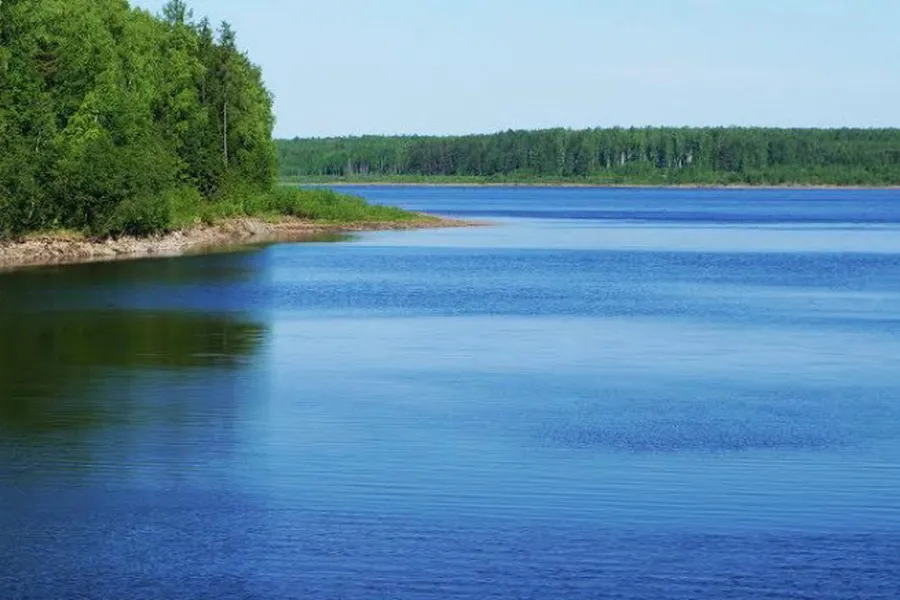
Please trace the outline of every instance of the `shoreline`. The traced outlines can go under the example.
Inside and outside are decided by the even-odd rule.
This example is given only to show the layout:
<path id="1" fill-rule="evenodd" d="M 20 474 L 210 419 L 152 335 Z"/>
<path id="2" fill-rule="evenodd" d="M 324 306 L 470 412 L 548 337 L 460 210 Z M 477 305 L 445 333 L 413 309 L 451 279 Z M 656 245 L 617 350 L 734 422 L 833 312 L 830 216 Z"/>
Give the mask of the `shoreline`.
<path id="1" fill-rule="evenodd" d="M 333 223 L 284 217 L 272 222 L 252 217 L 227 220 L 213 225 L 199 225 L 165 234 L 146 237 L 129 236 L 113 239 L 94 240 L 77 234 L 62 232 L 34 233 L 17 240 L 0 241 L 0 274 L 21 269 L 86 263 L 173 257 L 211 252 L 221 249 L 237 249 L 257 244 L 312 241 L 319 236 L 393 230 L 409 230 L 476 226 L 475 222 L 420 214 L 417 218 L 404 221 L 365 221 L 345 223 Z"/>
<path id="2" fill-rule="evenodd" d="M 311 182 L 280 180 L 279 185 L 291 185 L 307 187 L 344 187 L 353 188 L 376 187 L 415 187 L 478 188 L 578 188 L 601 189 L 670 189 L 693 190 L 759 190 L 763 191 L 814 190 L 884 191 L 900 191 L 900 186 L 881 186 L 814 184 L 755 185 L 747 184 L 632 184 L 561 182 L 440 182 L 403 182 L 379 181 L 365 182 L 357 181 Z"/>

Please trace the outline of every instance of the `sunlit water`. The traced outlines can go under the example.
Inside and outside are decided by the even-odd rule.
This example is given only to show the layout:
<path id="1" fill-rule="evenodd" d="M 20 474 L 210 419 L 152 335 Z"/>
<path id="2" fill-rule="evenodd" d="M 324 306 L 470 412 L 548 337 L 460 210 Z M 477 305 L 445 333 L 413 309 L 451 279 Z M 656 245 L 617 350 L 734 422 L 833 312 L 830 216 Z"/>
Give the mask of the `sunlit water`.
<path id="1" fill-rule="evenodd" d="M 380 202 L 491 221 L 492 227 L 366 234 L 336 243 L 277 245 L 238 253 L 40 269 L 0 275 L 0 598 L 367 598 L 811 598 L 897 598 L 900 578 L 900 192 L 365 188 L 356 191 Z"/>

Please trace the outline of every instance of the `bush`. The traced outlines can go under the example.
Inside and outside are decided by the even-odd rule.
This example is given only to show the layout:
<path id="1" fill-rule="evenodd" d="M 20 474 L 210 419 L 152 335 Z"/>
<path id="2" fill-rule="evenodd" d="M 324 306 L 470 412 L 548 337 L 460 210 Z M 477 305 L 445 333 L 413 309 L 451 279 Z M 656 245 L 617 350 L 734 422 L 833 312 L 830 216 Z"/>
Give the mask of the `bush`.
<path id="1" fill-rule="evenodd" d="M 105 227 L 98 232 L 102 237 L 109 236 L 114 237 L 124 235 L 145 236 L 170 230 L 172 221 L 172 213 L 168 198 L 158 198 L 154 199 L 142 197 L 127 199 L 118 204 L 107 221 Z"/>
<path id="2" fill-rule="evenodd" d="M 202 218 L 201 213 L 204 206 L 208 203 L 197 189 L 189 186 L 185 186 L 168 191 L 164 195 L 164 201 L 170 212 L 170 226 L 174 229 L 186 228 L 194 224 Z"/>
<path id="3" fill-rule="evenodd" d="M 369 204 L 360 198 L 337 193 L 332 190 L 317 190 L 286 188 L 277 188 L 268 195 L 270 207 L 279 214 L 314 220 L 338 222 L 367 221 L 390 221 L 407 220 L 416 216 L 412 213 L 398 208 Z"/>
<path id="4" fill-rule="evenodd" d="M 243 186 L 229 192 L 204 206 L 200 214 L 205 222 L 214 222 L 219 219 L 246 216 L 270 217 L 289 216 L 311 220 L 341 223 L 368 221 L 390 221 L 407 220 L 416 216 L 399 208 L 373 205 L 358 197 L 342 194 L 326 189 L 317 190 L 277 187 L 272 190 L 262 190 L 247 186 Z"/>
<path id="5" fill-rule="evenodd" d="M 0 240 L 10 237 L 16 233 L 17 223 L 9 200 L 2 195 L 0 195 Z"/>

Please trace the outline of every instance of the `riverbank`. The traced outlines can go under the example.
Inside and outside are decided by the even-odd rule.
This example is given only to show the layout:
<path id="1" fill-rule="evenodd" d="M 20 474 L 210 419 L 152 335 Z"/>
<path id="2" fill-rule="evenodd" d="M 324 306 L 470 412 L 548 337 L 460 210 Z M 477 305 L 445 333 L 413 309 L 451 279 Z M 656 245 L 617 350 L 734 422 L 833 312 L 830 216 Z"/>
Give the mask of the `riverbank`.
<path id="1" fill-rule="evenodd" d="M 425 179 L 418 181 L 400 180 L 382 180 L 338 179 L 326 180 L 315 178 L 310 180 L 294 179 L 281 179 L 278 185 L 289 186 L 301 186 L 318 188 L 335 186 L 348 188 L 381 187 L 423 187 L 488 188 L 492 187 L 557 188 L 614 189 L 664 189 L 729 190 L 840 190 L 900 190 L 900 185 L 882 186 L 818 184 L 766 184 L 754 185 L 741 183 L 735 184 L 718 184 L 686 183 L 680 184 L 636 183 L 580 182 L 567 180 L 555 181 L 534 180 L 530 181 L 476 181 L 468 179 L 453 180 L 433 179 Z"/>
<path id="2" fill-rule="evenodd" d="M 403 230 L 474 226 L 474 222 L 450 219 L 421 214 L 407 220 L 333 222 L 310 220 L 293 217 L 282 217 L 277 219 L 243 218 L 228 219 L 214 224 L 199 224 L 164 234 L 143 237 L 127 236 L 103 239 L 92 239 L 80 234 L 65 232 L 31 234 L 16 240 L 0 241 L 0 271 L 40 266 L 177 256 L 225 248 L 276 242 L 308 241 L 322 235 L 385 230 Z"/>

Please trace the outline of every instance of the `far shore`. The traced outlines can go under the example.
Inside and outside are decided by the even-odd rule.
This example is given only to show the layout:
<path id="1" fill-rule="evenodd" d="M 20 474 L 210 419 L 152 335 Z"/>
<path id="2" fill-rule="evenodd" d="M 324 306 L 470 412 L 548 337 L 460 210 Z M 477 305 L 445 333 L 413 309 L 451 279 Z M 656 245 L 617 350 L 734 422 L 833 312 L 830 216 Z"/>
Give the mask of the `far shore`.
<path id="1" fill-rule="evenodd" d="M 287 217 L 272 221 L 255 218 L 230 219 L 216 224 L 199 224 L 187 229 L 149 237 L 124 237 L 99 240 L 68 232 L 55 232 L 31 234 L 16 240 L 0 241 L 0 273 L 29 267 L 177 256 L 266 243 L 311 241 L 322 235 L 374 231 L 475 226 L 475 222 L 444 218 L 421 214 L 417 218 L 397 221 L 367 221 L 344 223 L 313 221 Z"/>
<path id="2" fill-rule="evenodd" d="M 899 191 L 900 186 L 867 186 L 861 185 L 801 184 L 762 185 L 740 184 L 628 184 L 577 182 L 565 181 L 559 182 L 525 181 L 521 182 L 425 181 L 419 182 L 382 180 L 364 181 L 354 180 L 344 181 L 340 180 L 328 181 L 315 180 L 309 181 L 283 179 L 278 182 L 282 185 L 294 185 L 310 187 L 332 187 L 336 186 L 356 188 L 373 187 L 425 187 L 448 188 L 582 188 L 605 189 L 674 189 L 697 190 L 850 190 Z"/>

